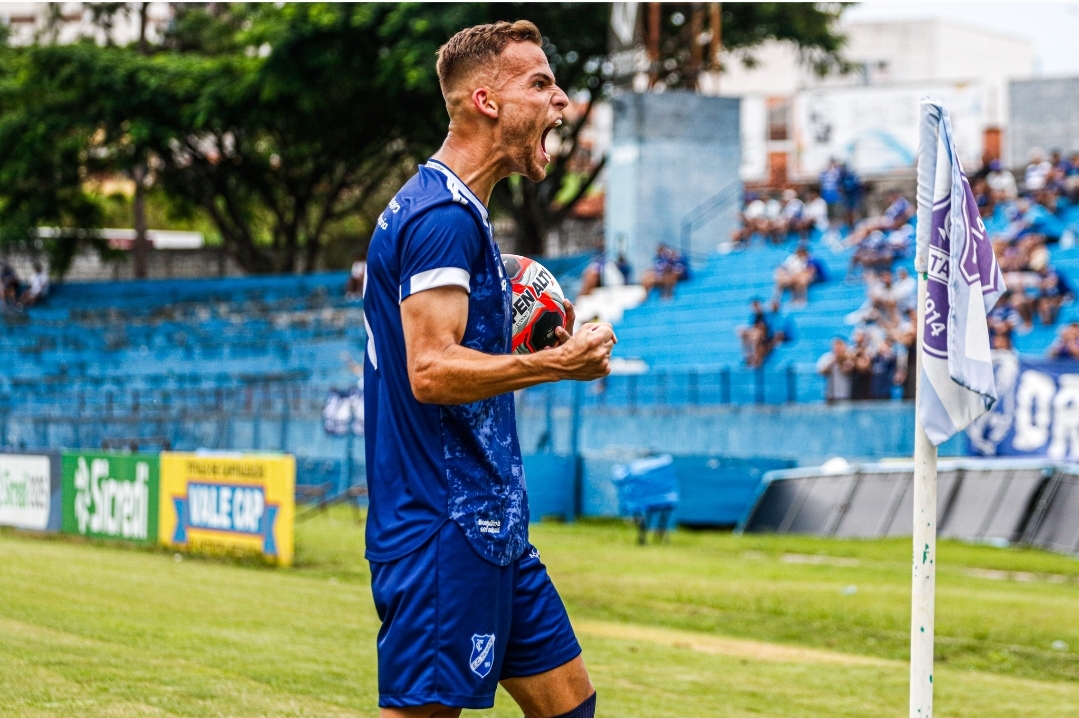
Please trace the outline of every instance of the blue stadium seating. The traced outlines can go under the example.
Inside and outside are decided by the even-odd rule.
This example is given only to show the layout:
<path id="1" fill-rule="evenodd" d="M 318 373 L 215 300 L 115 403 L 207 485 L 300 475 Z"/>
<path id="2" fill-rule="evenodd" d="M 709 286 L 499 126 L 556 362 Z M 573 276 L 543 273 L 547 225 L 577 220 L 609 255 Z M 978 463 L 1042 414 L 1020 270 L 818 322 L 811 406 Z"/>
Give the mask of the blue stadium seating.
<path id="1" fill-rule="evenodd" d="M 300 276 L 62 284 L 55 287 L 46 304 L 29 310 L 25 315 L 9 314 L 0 328 L 0 392 L 10 410 L 20 408 L 46 410 L 53 404 L 71 403 L 76 398 L 91 405 L 106 402 L 116 411 L 133 402 L 151 403 L 160 392 L 194 392 L 297 380 L 322 388 L 349 384 L 354 381 L 342 357 L 343 351 L 360 361 L 364 338 L 361 304 L 344 299 L 345 272 Z"/>
<path id="2" fill-rule="evenodd" d="M 786 401 L 820 401 L 824 382 L 815 374 L 815 361 L 829 349 L 832 337 L 849 336 L 852 328 L 845 323 L 845 317 L 860 306 L 866 297 L 863 282 L 847 277 L 851 250 L 838 254 L 819 244 L 813 248 L 814 254 L 827 266 L 829 281 L 811 287 L 808 305 L 797 309 L 785 302 L 782 312 L 783 325 L 793 331 L 794 340 L 775 349 L 762 373 L 745 369 L 736 328 L 747 323 L 751 297 L 770 298 L 774 290 L 774 270 L 793 249 L 790 243 L 784 246 L 757 246 L 727 254 L 714 254 L 694 268 L 692 278 L 678 286 L 674 300 L 662 300 L 656 292 L 637 308 L 628 310 L 618 330 L 617 356 L 640 359 L 648 364 L 651 374 L 670 373 L 669 382 L 684 382 L 684 375 L 693 374 L 702 387 L 709 383 L 731 403 L 778 403 Z M 1042 355 L 1055 337 L 1061 323 L 1079 320 L 1079 301 L 1063 307 L 1057 326 L 1043 326 L 1036 320 L 1032 332 L 1015 334 L 1015 346 L 1021 353 Z M 1051 247 L 1051 262 L 1068 276 L 1074 288 L 1079 286 L 1079 246 L 1063 249 Z M 646 375 L 637 379 L 637 390 L 648 393 L 656 377 Z M 896 264 L 913 271 L 911 258 Z M 714 386 L 727 381 L 726 390 Z"/>
<path id="3" fill-rule="evenodd" d="M 774 270 L 792 250 L 790 244 L 778 247 L 758 247 L 723 255 L 711 255 L 704 265 L 694 269 L 692 278 L 678 286 L 674 300 L 663 300 L 655 293 L 642 305 L 626 312 L 624 321 L 618 328 L 618 352 L 621 356 L 640 358 L 654 368 L 718 371 L 725 367 L 738 367 L 742 362 L 742 350 L 735 328 L 746 323 L 749 315 L 749 300 L 755 296 L 767 301 L 774 292 Z M 804 372 L 826 350 L 834 334 L 850 334 L 842 319 L 862 303 L 865 294 L 862 282 L 844 281 L 850 257 L 849 251 L 839 255 L 821 246 L 814 254 L 826 264 L 830 281 L 812 286 L 807 307 L 793 308 L 785 302 L 783 313 L 795 336 L 793 341 L 778 347 L 768 362 L 772 365 L 789 364 Z"/>
<path id="4" fill-rule="evenodd" d="M 22 314 L 8 313 L 0 327 L 0 409 L 9 417 L 143 413 L 171 406 L 180 410 L 220 409 L 233 401 L 280 409 L 285 399 L 262 390 L 269 385 L 300 387 L 287 400 L 320 403 L 330 388 L 346 387 L 355 381 L 341 355 L 360 361 L 365 339 L 361 304 L 344 298 L 344 271 L 302 276 L 59 284 L 46 304 Z M 774 269 L 791 250 L 790 246 L 762 246 L 708 257 L 694 267 L 693 278 L 679 286 L 674 300 L 653 297 L 627 313 L 618 330 L 617 357 L 643 359 L 651 369 L 646 375 L 614 376 L 583 394 L 583 404 L 635 405 L 639 404 L 778 403 L 821 400 L 822 382 L 813 367 L 834 336 L 851 332 L 843 319 L 865 298 L 862 282 L 845 279 L 850 256 L 818 245 L 814 253 L 826 264 L 831 281 L 812 287 L 807 307 L 783 310 L 795 340 L 778 348 L 763 371 L 745 370 L 735 329 L 747 321 L 749 297 L 772 295 Z M 1037 324 L 1032 332 L 1015 336 L 1018 350 L 1041 355 L 1058 329 Z M 567 288 L 576 283 L 588 259 L 587 255 L 546 260 Z M 1052 262 L 1072 278 L 1079 277 L 1079 247 L 1052 250 Z M 1079 318 L 1078 302 L 1063 309 L 1062 322 Z M 569 387 L 561 387 L 559 404 L 569 401 Z"/>

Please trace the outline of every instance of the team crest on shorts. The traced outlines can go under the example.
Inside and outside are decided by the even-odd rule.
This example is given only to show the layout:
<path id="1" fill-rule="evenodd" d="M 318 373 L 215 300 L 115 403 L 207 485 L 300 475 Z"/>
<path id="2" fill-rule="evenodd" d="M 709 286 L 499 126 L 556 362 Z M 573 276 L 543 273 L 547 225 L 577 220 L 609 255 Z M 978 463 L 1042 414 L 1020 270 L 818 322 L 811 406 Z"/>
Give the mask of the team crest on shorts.
<path id="1" fill-rule="evenodd" d="M 493 665 L 494 653 L 495 635 L 491 634 L 474 634 L 472 637 L 472 652 L 469 662 L 471 670 L 483 679 L 490 673 Z"/>

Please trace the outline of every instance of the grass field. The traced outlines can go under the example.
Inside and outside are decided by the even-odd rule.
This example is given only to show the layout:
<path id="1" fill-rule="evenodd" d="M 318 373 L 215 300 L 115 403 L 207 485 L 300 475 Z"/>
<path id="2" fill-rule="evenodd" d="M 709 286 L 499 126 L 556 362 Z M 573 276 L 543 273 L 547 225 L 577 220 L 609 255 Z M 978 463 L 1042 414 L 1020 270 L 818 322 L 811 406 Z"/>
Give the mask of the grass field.
<path id="1" fill-rule="evenodd" d="M 374 638 L 378 624 L 370 598 L 361 529 L 343 511 L 298 525 L 296 568 L 285 570 L 95 543 L 0 532 L 0 714 L 7 716 L 377 716 Z M 637 547 L 632 529 L 614 522 L 534 525 L 532 533 L 574 619 L 600 699 L 602 716 L 813 716 L 906 716 L 910 546 L 907 540 L 869 542 L 677 532 L 668 545 Z M 938 717 L 1079 716 L 1079 561 L 1042 552 L 942 543 L 939 550 L 936 709 Z M 519 716 L 510 699 L 500 692 L 493 716 Z"/>

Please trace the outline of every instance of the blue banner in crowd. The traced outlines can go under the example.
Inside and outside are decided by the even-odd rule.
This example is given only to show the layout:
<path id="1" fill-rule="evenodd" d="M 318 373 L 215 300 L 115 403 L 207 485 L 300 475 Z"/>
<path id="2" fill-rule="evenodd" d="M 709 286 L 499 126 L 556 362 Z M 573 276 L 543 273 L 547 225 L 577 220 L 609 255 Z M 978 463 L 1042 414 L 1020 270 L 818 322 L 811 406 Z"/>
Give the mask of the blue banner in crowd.
<path id="1" fill-rule="evenodd" d="M 1043 457 L 1055 460 L 1079 461 L 1079 361 L 1051 361 L 1025 358 L 997 351 L 994 357 L 994 373 L 999 400 L 990 412 L 979 418 L 968 429 L 969 451 L 972 455 Z"/>

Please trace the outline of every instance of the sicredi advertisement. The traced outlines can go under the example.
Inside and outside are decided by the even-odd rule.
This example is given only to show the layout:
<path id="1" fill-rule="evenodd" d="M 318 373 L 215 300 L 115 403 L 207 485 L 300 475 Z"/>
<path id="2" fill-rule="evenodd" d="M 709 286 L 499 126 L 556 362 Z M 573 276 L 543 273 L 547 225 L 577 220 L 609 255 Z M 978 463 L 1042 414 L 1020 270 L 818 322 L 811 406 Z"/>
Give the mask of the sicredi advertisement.
<path id="1" fill-rule="evenodd" d="M 160 541 L 165 544 L 193 550 L 254 551 L 283 565 L 291 564 L 293 553 L 295 459 L 288 455 L 275 455 L 165 452 L 161 454 Z"/>
<path id="2" fill-rule="evenodd" d="M 144 541 L 157 539 L 159 463 L 157 455 L 105 453 L 72 451 L 63 453 L 62 467 L 63 497 L 62 528 L 63 532 L 95 537 Z"/>
<path id="3" fill-rule="evenodd" d="M 60 493 L 58 464 L 59 456 L 55 454 L 0 454 L 0 525 L 42 531 L 59 529 L 59 511 Z"/>

